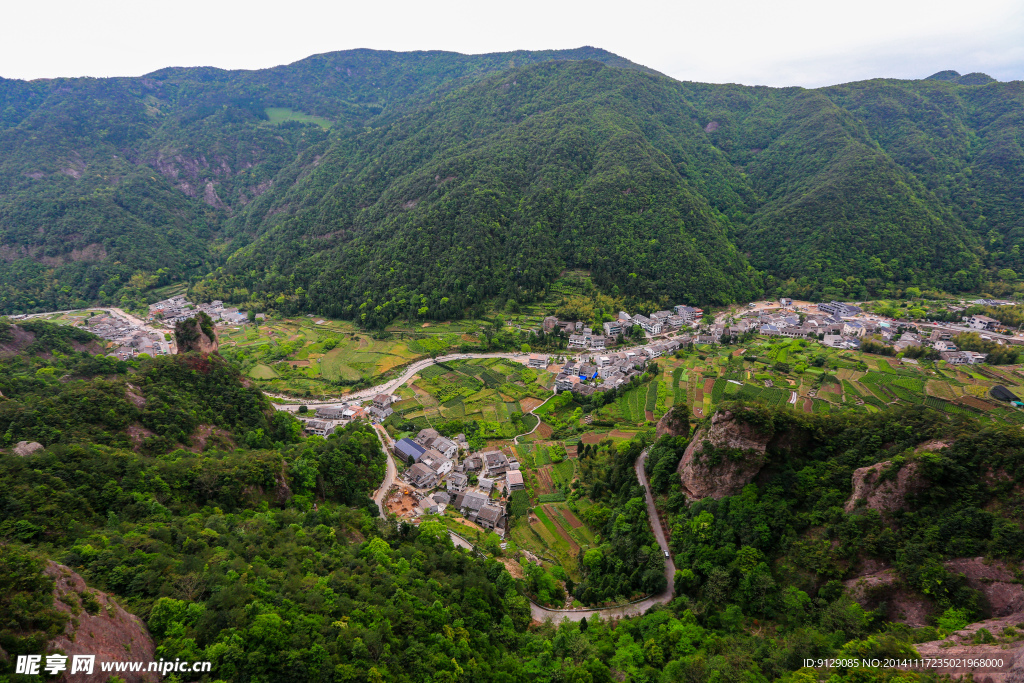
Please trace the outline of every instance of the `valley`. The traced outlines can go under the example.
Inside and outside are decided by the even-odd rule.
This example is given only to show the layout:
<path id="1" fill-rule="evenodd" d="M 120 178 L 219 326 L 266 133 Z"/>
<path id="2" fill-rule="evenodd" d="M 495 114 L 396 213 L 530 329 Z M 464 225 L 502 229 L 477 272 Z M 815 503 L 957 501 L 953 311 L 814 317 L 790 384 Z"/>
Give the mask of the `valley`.
<path id="1" fill-rule="evenodd" d="M 157 679 L 111 666 L 137 660 L 203 663 L 168 683 L 614 683 L 936 683 L 1024 681 L 1024 152 L 1024 82 L 946 71 L 911 79 L 880 78 L 815 88 L 683 82 L 597 47 L 481 54 L 355 50 L 326 53 L 268 69 L 164 68 L 138 77 L 0 80 L 0 683 L 76 682 L 59 664 L 93 654 L 128 683 Z"/>

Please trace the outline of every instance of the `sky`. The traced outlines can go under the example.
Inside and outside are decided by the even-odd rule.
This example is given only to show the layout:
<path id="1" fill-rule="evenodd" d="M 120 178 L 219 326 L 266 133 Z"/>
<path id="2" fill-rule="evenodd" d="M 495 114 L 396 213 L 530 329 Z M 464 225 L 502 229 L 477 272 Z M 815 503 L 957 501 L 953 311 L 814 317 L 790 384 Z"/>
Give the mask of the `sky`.
<path id="1" fill-rule="evenodd" d="M 617 0 L 521 0 L 512 4 L 461 0 L 358 2 L 180 0 L 170 3 L 115 0 L 54 0 L 44 3 L 20 2 L 5 7 L 0 33 L 0 77 L 28 79 L 67 76 L 136 76 L 168 66 L 210 66 L 255 69 L 293 62 L 313 54 L 355 48 L 397 50 L 444 50 L 473 53 L 597 46 L 681 80 L 755 85 L 816 87 L 877 77 L 922 78 L 941 70 L 982 71 L 999 80 L 1024 80 L 1024 3 L 1020 0 L 864 0 L 845 4 L 818 0 Z"/>

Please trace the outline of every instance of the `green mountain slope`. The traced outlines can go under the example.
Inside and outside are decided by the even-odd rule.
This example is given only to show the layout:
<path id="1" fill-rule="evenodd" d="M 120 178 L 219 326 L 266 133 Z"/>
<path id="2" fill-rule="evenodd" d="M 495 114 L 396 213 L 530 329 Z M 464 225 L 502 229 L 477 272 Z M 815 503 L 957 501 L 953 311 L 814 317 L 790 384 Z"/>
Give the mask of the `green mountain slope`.
<path id="1" fill-rule="evenodd" d="M 266 309 L 305 310 L 355 318 L 375 327 L 399 315 L 452 318 L 493 297 L 532 300 L 565 268 L 588 268 L 602 287 L 648 302 L 718 303 L 783 290 L 809 297 L 868 296 L 914 284 L 959 291 L 977 288 L 1001 268 L 1024 269 L 1019 245 L 1024 233 L 1024 150 L 1021 139 L 1024 85 L 946 71 L 922 81 L 873 80 L 814 90 L 681 83 L 600 49 L 462 55 L 442 52 L 395 53 L 358 50 L 320 55 L 259 72 L 170 67 L 139 78 L 0 81 L 0 313 L 58 309 L 96 301 L 125 304 L 145 300 L 147 288 L 215 273 L 192 292 Z"/>
<path id="2" fill-rule="evenodd" d="M 530 301 L 564 268 L 589 268 L 601 286 L 644 299 L 670 298 L 725 302 L 757 292 L 745 262 L 727 238 L 725 218 L 706 199 L 713 194 L 723 203 L 743 203 L 729 184 L 714 185 L 721 176 L 735 175 L 718 152 L 698 141 L 693 111 L 675 95 L 671 81 L 587 62 L 557 62 L 497 74 L 378 130 L 343 140 L 327 149 L 316 167 L 289 188 L 278 186 L 254 212 L 266 212 L 255 228 L 266 232 L 230 260 L 224 285 L 258 292 L 272 283 L 262 275 L 271 269 L 292 275 L 290 295 L 301 287 L 308 293 L 308 305 L 340 316 L 365 315 L 371 325 L 425 306 L 446 317 L 495 295 Z M 664 108 L 658 116 L 645 116 L 646 110 Z"/>

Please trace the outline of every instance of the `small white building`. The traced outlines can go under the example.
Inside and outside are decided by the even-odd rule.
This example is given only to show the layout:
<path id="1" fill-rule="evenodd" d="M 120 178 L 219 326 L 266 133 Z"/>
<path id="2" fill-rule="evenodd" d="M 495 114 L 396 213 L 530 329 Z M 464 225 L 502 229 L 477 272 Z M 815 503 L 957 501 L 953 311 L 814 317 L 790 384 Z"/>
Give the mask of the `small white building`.
<path id="1" fill-rule="evenodd" d="M 990 317 L 982 315 L 975 315 L 968 318 L 968 323 L 971 328 L 979 330 L 993 330 L 999 325 L 999 321 Z"/>

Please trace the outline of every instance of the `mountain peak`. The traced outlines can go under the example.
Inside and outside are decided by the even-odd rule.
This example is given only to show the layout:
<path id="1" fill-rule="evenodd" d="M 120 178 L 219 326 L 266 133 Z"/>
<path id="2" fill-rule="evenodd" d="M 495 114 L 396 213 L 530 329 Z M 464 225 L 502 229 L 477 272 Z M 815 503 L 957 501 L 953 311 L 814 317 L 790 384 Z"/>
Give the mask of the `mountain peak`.
<path id="1" fill-rule="evenodd" d="M 946 70 L 935 73 L 924 80 L 935 80 L 952 82 L 961 85 L 982 85 L 998 81 L 989 75 L 979 72 L 974 72 L 964 75 L 954 70 Z"/>

